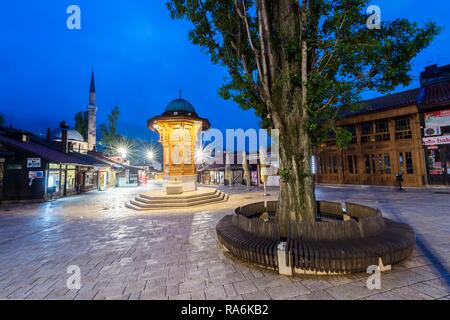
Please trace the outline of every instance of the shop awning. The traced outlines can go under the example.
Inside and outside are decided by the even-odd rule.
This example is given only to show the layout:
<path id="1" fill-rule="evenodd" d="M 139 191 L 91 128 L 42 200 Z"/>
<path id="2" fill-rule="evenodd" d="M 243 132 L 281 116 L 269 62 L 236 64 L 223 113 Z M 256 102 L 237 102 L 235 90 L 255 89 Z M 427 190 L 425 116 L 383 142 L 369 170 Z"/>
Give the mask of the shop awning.
<path id="1" fill-rule="evenodd" d="M 17 152 L 22 152 L 32 154 L 40 157 L 47 160 L 55 163 L 70 164 L 90 166 L 91 164 L 69 154 L 64 153 L 48 147 L 30 141 L 26 143 L 21 141 L 10 138 L 0 135 L 0 143 L 1 143 Z"/>
<path id="2" fill-rule="evenodd" d="M 71 155 L 82 160 L 83 161 L 89 164 L 97 169 L 103 169 L 110 168 L 111 166 L 108 162 L 104 161 L 101 159 L 93 155 L 88 154 L 84 154 L 73 152 Z"/>

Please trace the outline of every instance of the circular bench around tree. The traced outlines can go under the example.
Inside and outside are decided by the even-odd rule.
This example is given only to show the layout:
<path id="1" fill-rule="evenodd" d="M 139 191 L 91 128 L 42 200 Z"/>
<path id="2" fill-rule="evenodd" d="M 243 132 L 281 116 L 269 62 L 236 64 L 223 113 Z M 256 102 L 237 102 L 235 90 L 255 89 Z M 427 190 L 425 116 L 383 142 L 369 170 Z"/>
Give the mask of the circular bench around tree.
<path id="1" fill-rule="evenodd" d="M 349 203 L 337 203 L 319 200 L 318 205 L 317 223 L 291 223 L 287 239 L 280 238 L 278 225 L 274 217 L 277 205 L 276 201 L 267 202 L 267 211 L 263 202 L 251 204 L 236 209 L 234 214 L 223 217 L 218 223 L 216 228 L 219 241 L 234 255 L 249 262 L 262 266 L 278 270 L 288 274 L 296 273 L 335 274 L 365 272 L 370 265 L 383 266 L 394 264 L 406 259 L 412 252 L 415 242 L 415 232 L 407 225 L 384 218 L 379 210 L 365 206 Z M 268 212 L 271 219 L 265 222 L 258 217 L 264 212 Z"/>

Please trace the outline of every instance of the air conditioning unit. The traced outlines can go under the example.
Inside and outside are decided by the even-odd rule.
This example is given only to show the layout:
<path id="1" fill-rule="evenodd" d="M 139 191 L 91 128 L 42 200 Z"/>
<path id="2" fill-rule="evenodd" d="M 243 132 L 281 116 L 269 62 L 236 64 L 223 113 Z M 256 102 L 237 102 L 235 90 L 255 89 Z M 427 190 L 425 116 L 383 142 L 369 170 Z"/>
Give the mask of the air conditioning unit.
<path id="1" fill-rule="evenodd" d="M 429 127 L 424 129 L 424 136 L 427 137 L 432 136 L 436 136 L 441 135 L 441 128 L 439 127 Z"/>

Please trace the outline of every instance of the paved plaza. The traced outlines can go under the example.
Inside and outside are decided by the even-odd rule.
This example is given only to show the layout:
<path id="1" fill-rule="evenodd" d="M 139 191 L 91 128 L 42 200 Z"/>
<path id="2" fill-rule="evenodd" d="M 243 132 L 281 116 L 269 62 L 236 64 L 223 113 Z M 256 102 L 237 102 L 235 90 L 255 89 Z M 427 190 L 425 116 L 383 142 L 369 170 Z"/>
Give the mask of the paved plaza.
<path id="1" fill-rule="evenodd" d="M 254 187 L 249 193 L 243 188 L 223 189 L 231 195 L 229 201 L 193 209 L 139 212 L 124 207 L 125 202 L 141 192 L 148 191 L 159 186 L 152 185 L 140 188 L 116 189 L 105 192 L 95 192 L 63 199 L 50 203 L 0 206 L 0 299 L 300 299 L 450 299 L 450 189 L 409 189 L 405 192 L 387 188 L 319 186 L 317 192 L 318 199 L 351 201 L 380 208 L 386 217 L 410 224 L 417 231 L 417 244 L 412 257 L 382 274 L 380 290 L 370 290 L 366 288 L 367 273 L 342 276 L 306 276 L 284 277 L 272 271 L 248 265 L 223 252 L 216 239 L 215 226 L 219 219 L 240 205 L 263 200 L 262 190 Z M 67 268 L 73 265 L 79 267 L 81 272 L 81 289 L 68 289 L 66 283 L 69 276 Z M 271 190 L 268 199 L 277 199 L 276 190 Z"/>

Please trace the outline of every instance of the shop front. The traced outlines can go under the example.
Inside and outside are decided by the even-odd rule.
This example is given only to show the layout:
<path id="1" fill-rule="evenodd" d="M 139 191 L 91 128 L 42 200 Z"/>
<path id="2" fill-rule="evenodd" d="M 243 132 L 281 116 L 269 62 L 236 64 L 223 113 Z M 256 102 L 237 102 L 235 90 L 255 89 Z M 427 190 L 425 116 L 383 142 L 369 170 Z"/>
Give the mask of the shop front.
<path id="1" fill-rule="evenodd" d="M 116 181 L 117 187 L 136 187 L 147 181 L 146 177 L 144 177 L 146 173 L 144 168 L 142 167 L 137 167 L 123 164 L 121 165 L 125 168 L 122 171 L 117 173 L 116 176 Z"/>
<path id="2" fill-rule="evenodd" d="M 109 168 L 103 168 L 99 170 L 98 171 L 98 190 L 103 191 L 112 188 L 114 188 L 116 184 L 116 176 L 115 171 Z"/>
<path id="3" fill-rule="evenodd" d="M 448 136 L 428 138 L 424 138 L 424 142 L 425 146 L 427 162 L 427 173 L 428 183 L 434 185 L 450 185 L 450 135 Z"/>
<path id="4" fill-rule="evenodd" d="M 98 171 L 95 170 L 91 168 L 85 167 L 80 167 L 77 176 L 78 192 L 80 193 L 87 192 L 98 189 Z"/>
<path id="5" fill-rule="evenodd" d="M 450 109 L 424 113 L 424 121 L 425 125 L 423 142 L 425 150 L 426 163 L 427 167 L 427 176 L 428 184 L 433 185 L 450 185 Z"/>

